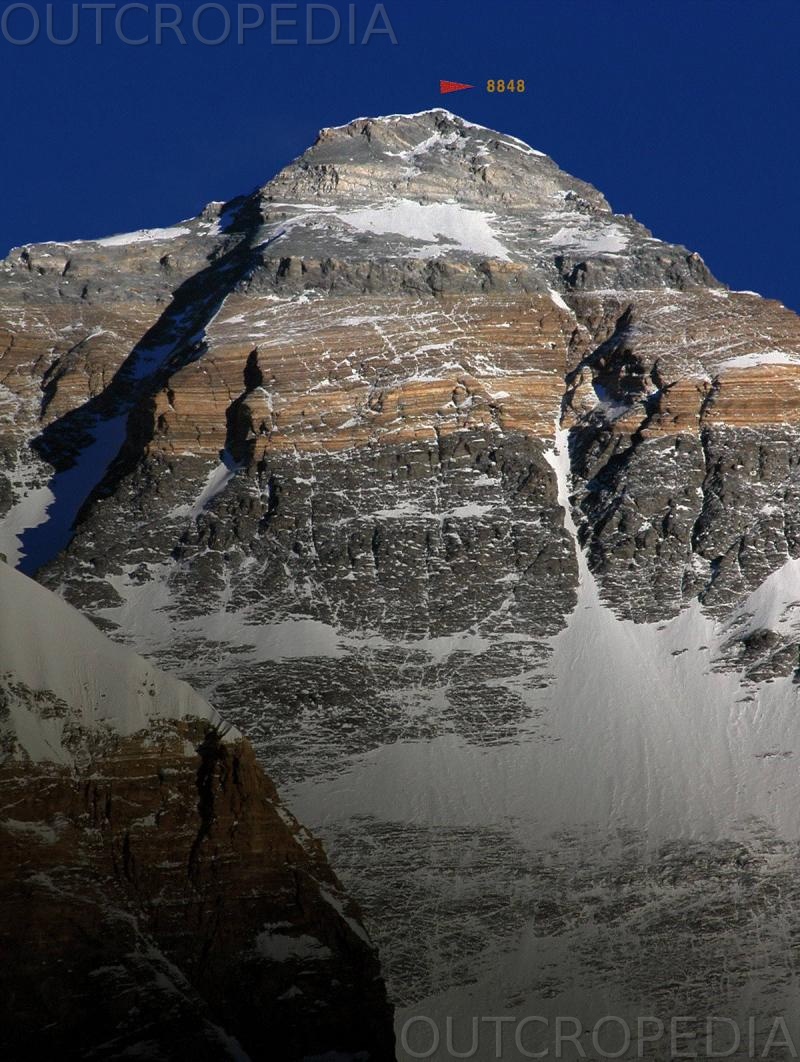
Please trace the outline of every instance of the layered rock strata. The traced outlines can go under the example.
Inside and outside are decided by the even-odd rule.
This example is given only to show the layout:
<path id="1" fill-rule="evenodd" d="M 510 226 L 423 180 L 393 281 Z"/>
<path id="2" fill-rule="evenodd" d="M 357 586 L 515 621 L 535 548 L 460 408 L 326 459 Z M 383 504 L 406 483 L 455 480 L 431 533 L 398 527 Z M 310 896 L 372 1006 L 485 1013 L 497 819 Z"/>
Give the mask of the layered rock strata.
<path id="1" fill-rule="evenodd" d="M 4 549 L 110 633 L 212 696 L 252 738 L 261 761 L 289 790 L 295 809 L 320 829 L 379 937 L 393 997 L 414 1013 L 592 1013 L 742 1014 L 783 1008 L 798 903 L 791 883 L 800 828 L 796 820 L 798 577 L 797 475 L 800 323 L 787 308 L 717 282 L 695 252 L 665 243 L 523 142 L 436 111 L 356 121 L 321 133 L 317 143 L 260 190 L 165 232 L 132 234 L 113 243 L 25 248 L 6 259 L 0 281 L 8 338 L 0 367 L 8 401 Z M 110 320 L 117 304 L 130 332 Z M 119 342 L 92 333 L 108 326 Z"/>

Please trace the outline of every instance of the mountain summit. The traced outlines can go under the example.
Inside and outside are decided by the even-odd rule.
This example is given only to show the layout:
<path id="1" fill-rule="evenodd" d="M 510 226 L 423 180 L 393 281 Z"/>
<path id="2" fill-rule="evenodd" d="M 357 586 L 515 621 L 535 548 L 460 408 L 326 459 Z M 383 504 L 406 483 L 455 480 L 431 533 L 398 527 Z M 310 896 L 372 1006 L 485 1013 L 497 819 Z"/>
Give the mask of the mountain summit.
<path id="1" fill-rule="evenodd" d="M 400 1023 L 417 1014 L 466 1022 L 485 1014 L 623 1018 L 728 1015 L 764 1043 L 776 1013 L 798 1026 L 790 989 L 800 908 L 798 664 L 800 649 L 800 320 L 779 304 L 723 287 L 694 252 L 655 239 L 637 220 L 613 214 L 602 195 L 519 141 L 440 111 L 360 120 L 321 133 L 315 145 L 260 189 L 175 226 L 91 242 L 20 248 L 0 268 L 1 550 L 117 639 L 193 685 L 246 734 L 298 817 L 318 830 L 375 936 Z"/>
<path id="2" fill-rule="evenodd" d="M 647 275 L 651 283 L 684 286 L 711 281 L 698 256 L 654 240 L 649 231 L 629 217 L 614 215 L 604 197 L 588 184 L 562 172 L 550 158 L 516 138 L 470 123 L 446 110 L 438 109 L 417 114 L 358 119 L 344 126 L 322 130 L 315 144 L 257 193 L 242 212 L 251 222 L 255 206 L 263 223 L 256 239 L 274 240 L 283 256 L 321 259 L 426 261 L 440 259 L 477 265 L 486 261 L 517 263 L 517 282 L 526 290 L 562 289 L 578 264 L 591 257 L 596 263 L 588 284 L 627 286 Z"/>

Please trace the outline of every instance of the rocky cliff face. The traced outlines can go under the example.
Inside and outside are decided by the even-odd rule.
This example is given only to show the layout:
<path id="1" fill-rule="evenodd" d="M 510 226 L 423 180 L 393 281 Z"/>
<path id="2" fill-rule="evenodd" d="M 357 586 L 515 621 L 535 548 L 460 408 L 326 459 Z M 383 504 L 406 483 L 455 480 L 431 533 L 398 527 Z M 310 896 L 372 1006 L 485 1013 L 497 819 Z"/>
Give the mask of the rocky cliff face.
<path id="1" fill-rule="evenodd" d="M 5 550 L 113 635 L 222 702 L 306 820 L 320 829 L 379 938 L 392 993 L 408 1014 L 622 1013 L 769 1015 L 783 1007 L 797 908 L 792 868 L 799 836 L 796 705 L 800 322 L 782 306 L 719 284 L 696 253 L 658 241 L 634 219 L 614 214 L 601 194 L 522 142 L 439 111 L 356 122 L 322 132 L 316 144 L 263 188 L 170 230 L 12 252 L 0 276 L 0 307 L 8 336 L 0 368 L 13 415 L 5 437 Z"/>
<path id="2" fill-rule="evenodd" d="M 318 844 L 284 809 L 246 741 L 185 685 L 163 676 L 129 652 L 111 644 L 71 608 L 1 564 L 0 685 L 3 760 L 0 769 L 0 939 L 3 955 L 0 1043 L 7 1057 L 199 1059 L 300 1059 L 339 1050 L 339 1057 L 390 1059 L 394 1054 L 390 1012 L 375 955 L 354 904 L 344 895 Z"/>

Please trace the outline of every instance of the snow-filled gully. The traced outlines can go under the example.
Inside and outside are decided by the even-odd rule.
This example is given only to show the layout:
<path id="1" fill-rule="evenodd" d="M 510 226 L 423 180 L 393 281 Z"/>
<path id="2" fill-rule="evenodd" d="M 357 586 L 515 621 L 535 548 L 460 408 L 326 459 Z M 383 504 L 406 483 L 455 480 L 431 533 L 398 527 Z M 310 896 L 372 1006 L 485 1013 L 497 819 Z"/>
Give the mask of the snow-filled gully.
<path id="1" fill-rule="evenodd" d="M 295 812 L 328 840 L 333 856 L 342 858 L 346 884 L 359 896 L 364 883 L 347 877 L 347 831 L 390 836 L 391 877 L 405 860 L 410 875 L 423 877 L 434 898 L 417 932 L 442 936 L 468 925 L 473 944 L 472 982 L 457 982 L 439 957 L 441 991 L 405 1002 L 398 1012 L 398 1031 L 421 1014 L 444 1030 L 448 1016 L 468 1039 L 472 1019 L 485 1015 L 577 1016 L 585 1026 L 609 1013 L 634 1021 L 646 1005 L 669 1020 L 669 1006 L 717 1013 L 744 1022 L 785 1013 L 800 1045 L 800 996 L 793 972 L 792 927 L 800 917 L 800 888 L 772 911 L 761 906 L 759 889 L 778 888 L 772 876 L 793 875 L 800 829 L 800 725 L 797 690 L 789 678 L 745 687 L 734 672 L 713 672 L 711 662 L 725 634 L 696 602 L 669 621 L 644 625 L 617 618 L 605 605 L 578 538 L 570 501 L 569 433 L 557 424 L 549 461 L 556 477 L 565 526 L 575 544 L 580 582 L 576 607 L 561 632 L 552 639 L 549 686 L 531 691 L 531 708 L 545 711 L 546 735 L 532 726 L 514 742 L 483 749 L 450 734 L 430 741 L 398 741 L 360 757 L 336 780 L 309 780 L 288 793 Z M 430 836 L 507 837 L 507 851 L 497 859 L 496 880 L 480 889 L 508 905 L 509 918 L 488 929 L 464 911 L 463 894 L 471 889 L 468 867 L 449 884 L 420 864 L 419 833 Z M 800 562 L 790 561 L 745 602 L 742 610 L 780 615 L 792 600 L 800 575 Z M 389 956 L 397 950 L 410 927 L 396 925 L 388 885 L 368 913 L 376 935 Z M 556 884 L 555 901 L 579 913 L 555 934 L 530 914 Z M 702 944 L 685 918 L 709 918 L 729 897 L 736 911 L 745 911 L 745 928 L 722 920 Z M 740 880 L 728 870 L 726 851 L 739 852 L 743 867 L 759 866 L 759 874 Z M 647 921 L 674 926 L 664 944 L 641 937 Z M 594 920 L 587 902 L 616 910 L 617 923 L 608 928 Z M 674 984 L 694 984 L 692 1001 L 669 1003 Z M 501 1057 L 514 1062 L 524 1057 L 511 1042 Z M 708 853 L 713 868 L 696 871 L 697 854 Z M 665 865 L 677 868 L 668 888 L 660 885 Z M 759 941 L 757 953 L 747 953 L 753 932 Z M 436 1059 L 452 1058 L 443 1041 Z"/>

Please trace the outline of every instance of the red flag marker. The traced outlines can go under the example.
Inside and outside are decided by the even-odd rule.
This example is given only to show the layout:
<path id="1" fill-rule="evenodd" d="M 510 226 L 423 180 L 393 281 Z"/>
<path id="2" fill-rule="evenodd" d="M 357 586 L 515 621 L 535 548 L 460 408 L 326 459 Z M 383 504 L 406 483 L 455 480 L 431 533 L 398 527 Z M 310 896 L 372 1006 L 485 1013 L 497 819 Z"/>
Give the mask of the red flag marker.
<path id="1" fill-rule="evenodd" d="M 440 94 L 446 94 L 473 88 L 476 87 L 473 85 L 445 80 L 440 80 Z"/>

